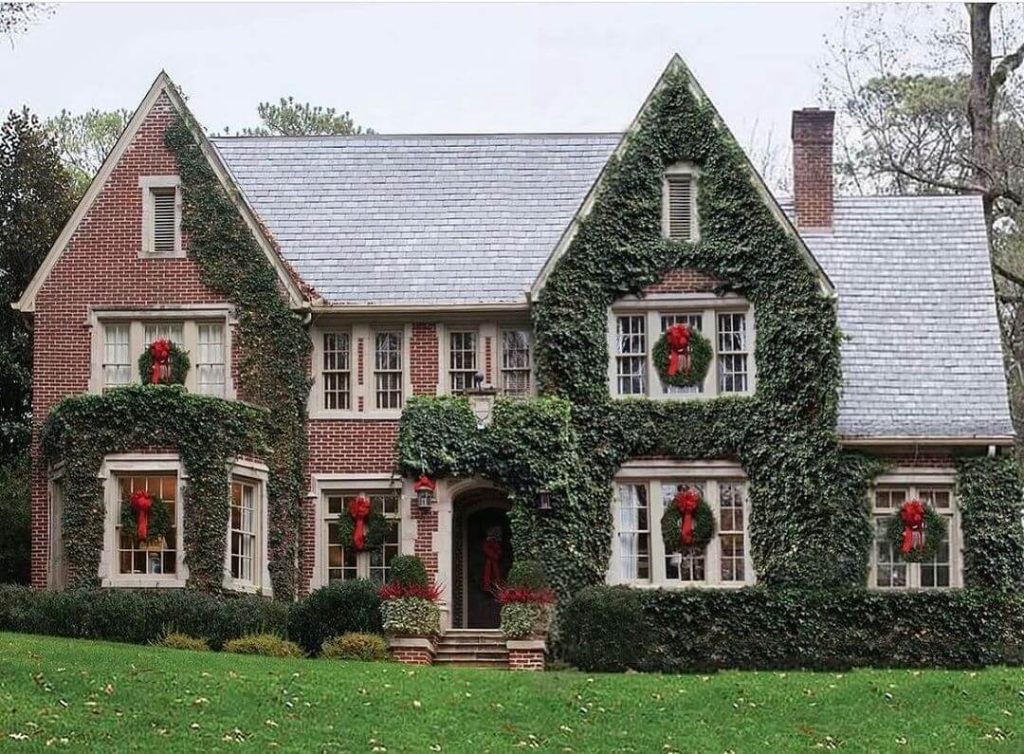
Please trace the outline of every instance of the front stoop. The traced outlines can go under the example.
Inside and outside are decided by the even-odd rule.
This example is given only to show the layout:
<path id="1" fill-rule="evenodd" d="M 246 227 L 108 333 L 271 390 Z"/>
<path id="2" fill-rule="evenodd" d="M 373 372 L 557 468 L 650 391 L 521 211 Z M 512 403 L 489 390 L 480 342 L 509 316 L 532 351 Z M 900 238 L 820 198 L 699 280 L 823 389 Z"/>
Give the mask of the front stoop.
<path id="1" fill-rule="evenodd" d="M 389 642 L 389 647 L 393 658 L 400 663 L 414 665 L 432 665 L 437 648 L 433 640 L 427 637 L 390 637 Z"/>
<path id="2" fill-rule="evenodd" d="M 504 638 L 500 630 L 474 629 L 451 629 L 440 637 L 434 662 L 438 664 L 444 664 L 465 667 L 476 667 L 502 669 L 509 667 L 509 652 Z"/>
<path id="3" fill-rule="evenodd" d="M 507 643 L 508 657 L 508 666 L 510 670 L 533 671 L 544 671 L 546 659 L 546 643 L 544 639 L 533 639 L 513 640 L 509 639 Z"/>

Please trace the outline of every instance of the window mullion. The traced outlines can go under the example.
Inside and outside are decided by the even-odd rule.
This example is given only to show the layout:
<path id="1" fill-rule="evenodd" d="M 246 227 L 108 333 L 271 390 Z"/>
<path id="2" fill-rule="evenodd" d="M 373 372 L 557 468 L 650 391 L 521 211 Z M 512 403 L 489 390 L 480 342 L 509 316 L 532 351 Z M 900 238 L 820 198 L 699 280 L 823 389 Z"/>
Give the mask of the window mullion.
<path id="1" fill-rule="evenodd" d="M 660 480 L 650 480 L 648 484 L 648 498 L 649 502 L 648 517 L 648 526 L 650 533 L 651 574 L 652 582 L 657 585 L 664 585 L 667 580 L 665 568 L 665 562 L 666 556 L 663 538 L 660 531 L 660 523 L 664 508 L 664 503 L 661 492 L 662 486 Z"/>
<path id="2" fill-rule="evenodd" d="M 706 501 L 711 509 L 715 523 L 715 535 L 708 544 L 705 568 L 705 581 L 708 586 L 718 586 L 721 582 L 721 557 L 720 530 L 721 520 L 719 500 L 719 489 L 717 480 L 710 479 L 705 483 Z"/>

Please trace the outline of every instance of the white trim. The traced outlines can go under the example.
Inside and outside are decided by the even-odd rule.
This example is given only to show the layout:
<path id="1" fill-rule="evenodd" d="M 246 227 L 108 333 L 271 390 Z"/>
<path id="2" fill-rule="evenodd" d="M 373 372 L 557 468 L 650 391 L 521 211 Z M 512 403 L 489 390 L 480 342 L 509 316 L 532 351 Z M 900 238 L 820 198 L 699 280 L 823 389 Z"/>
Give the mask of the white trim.
<path id="1" fill-rule="evenodd" d="M 107 156 L 83 197 L 20 298 L 14 305 L 15 309 L 26 313 L 35 312 L 35 299 L 72 237 L 104 188 L 111 174 L 133 142 L 141 126 L 161 95 L 166 93 L 172 104 L 182 116 L 229 197 L 239 210 L 252 233 L 277 274 L 293 306 L 304 306 L 305 298 L 267 237 L 254 212 L 238 189 L 226 168 L 202 131 L 192 127 L 190 114 L 169 76 L 163 70 L 156 78 L 111 151 Z"/>
<path id="2" fill-rule="evenodd" d="M 230 505 L 226 533 L 224 560 L 224 568 L 222 584 L 224 589 L 237 592 L 273 596 L 273 591 L 269 568 L 269 522 L 268 518 L 267 489 L 269 471 L 265 464 L 239 459 L 229 466 L 228 487 L 229 502 L 231 491 L 230 487 L 236 480 L 253 485 L 256 489 L 256 525 L 257 551 L 254 566 L 257 578 L 251 581 L 233 579 L 230 574 L 231 540 Z"/>
<path id="3" fill-rule="evenodd" d="M 104 543 L 98 573 L 102 587 L 143 588 L 180 588 L 186 585 L 188 578 L 188 570 L 184 557 L 184 493 L 187 476 L 184 467 L 177 454 L 112 454 L 105 457 L 97 477 L 103 480 L 104 520 Z M 177 499 L 175 507 L 175 524 L 178 534 L 175 557 L 176 561 L 175 574 L 145 575 L 123 575 L 118 573 L 118 527 L 120 523 L 116 515 L 119 502 L 117 498 L 118 490 L 115 480 L 115 475 L 157 473 L 173 471 L 177 478 Z"/>
<path id="4" fill-rule="evenodd" d="M 822 293 L 826 295 L 835 295 L 835 289 L 829 277 L 813 255 L 802 238 L 776 201 L 744 150 L 740 149 L 746 167 L 755 189 L 782 229 L 797 242 L 799 251 L 817 277 Z M 621 158 L 632 135 L 638 128 L 640 121 L 654 98 L 664 86 L 669 74 L 680 70 L 686 75 L 691 91 L 698 100 L 702 100 L 711 110 L 717 127 L 735 144 L 739 145 L 714 106 L 678 54 L 674 54 L 653 88 L 645 100 L 610 158 Z M 608 163 L 606 163 L 542 268 L 530 290 L 530 298 L 534 301 L 546 284 L 548 278 L 560 258 L 566 253 L 578 230 L 581 221 L 589 215 L 608 174 Z"/>
<path id="5" fill-rule="evenodd" d="M 138 182 L 141 190 L 142 212 L 142 235 L 139 256 L 143 259 L 161 259 L 180 258 L 185 256 L 182 244 L 181 222 L 182 218 L 182 203 L 180 187 L 180 177 L 174 176 L 140 176 Z M 158 253 L 153 250 L 154 238 L 154 224 L 155 202 L 153 189 L 160 188 L 175 188 L 175 198 L 174 248 L 172 253 Z"/>

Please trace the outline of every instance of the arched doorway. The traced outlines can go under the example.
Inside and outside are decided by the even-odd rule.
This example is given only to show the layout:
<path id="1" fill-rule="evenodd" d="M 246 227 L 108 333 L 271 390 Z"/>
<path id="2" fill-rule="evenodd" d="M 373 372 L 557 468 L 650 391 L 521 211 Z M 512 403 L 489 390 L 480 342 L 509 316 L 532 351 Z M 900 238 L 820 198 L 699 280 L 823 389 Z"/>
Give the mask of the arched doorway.
<path id="1" fill-rule="evenodd" d="M 507 576 L 513 560 L 513 551 L 508 514 L 510 506 L 507 497 L 502 491 L 492 487 L 478 487 L 459 494 L 453 499 L 452 596 L 452 627 L 457 628 L 490 629 L 500 626 L 500 605 L 497 599 L 497 585 Z"/>

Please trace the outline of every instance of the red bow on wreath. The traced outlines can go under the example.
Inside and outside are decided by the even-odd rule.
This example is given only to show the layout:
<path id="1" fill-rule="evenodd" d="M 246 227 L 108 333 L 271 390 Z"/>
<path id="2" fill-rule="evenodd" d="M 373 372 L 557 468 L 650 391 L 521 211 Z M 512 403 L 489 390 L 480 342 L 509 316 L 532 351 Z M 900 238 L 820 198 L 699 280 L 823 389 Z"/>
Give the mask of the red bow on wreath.
<path id="1" fill-rule="evenodd" d="M 913 549 L 923 550 L 925 546 L 925 538 L 924 523 L 925 509 L 923 504 L 917 500 L 912 500 L 904 503 L 900 510 L 900 518 L 904 526 L 901 550 L 902 554 L 909 554 Z"/>
<path id="2" fill-rule="evenodd" d="M 500 579 L 500 567 L 499 565 L 502 554 L 502 546 L 500 541 L 489 537 L 483 544 L 483 549 L 485 560 L 482 580 L 483 590 L 490 591 L 493 585 L 497 585 Z"/>
<path id="3" fill-rule="evenodd" d="M 700 495 L 696 490 L 689 488 L 677 493 L 673 501 L 681 517 L 680 526 L 680 537 L 683 545 L 691 545 L 693 540 L 693 532 L 694 516 L 700 504 Z"/>
<path id="4" fill-rule="evenodd" d="M 371 511 L 371 505 L 369 499 L 363 495 L 359 495 L 348 504 L 348 514 L 354 520 L 353 543 L 355 549 L 360 551 L 364 549 L 365 545 L 365 523 Z"/>
<path id="5" fill-rule="evenodd" d="M 171 353 L 171 343 L 167 340 L 162 338 L 154 341 L 149 347 L 149 351 L 153 361 L 151 369 L 150 384 L 160 384 L 169 370 L 169 361 Z"/>
<path id="6" fill-rule="evenodd" d="M 130 507 L 135 515 L 137 528 L 136 535 L 138 540 L 146 540 L 148 537 L 148 516 L 152 506 L 152 500 L 149 494 L 145 491 L 134 491 L 130 498 Z"/>
<path id="7" fill-rule="evenodd" d="M 691 369 L 690 346 L 690 328 L 684 324 L 677 324 L 668 328 L 666 332 L 666 340 L 669 350 L 668 376 L 675 376 L 680 368 L 680 358 L 682 358 L 682 369 L 688 375 Z"/>

